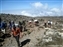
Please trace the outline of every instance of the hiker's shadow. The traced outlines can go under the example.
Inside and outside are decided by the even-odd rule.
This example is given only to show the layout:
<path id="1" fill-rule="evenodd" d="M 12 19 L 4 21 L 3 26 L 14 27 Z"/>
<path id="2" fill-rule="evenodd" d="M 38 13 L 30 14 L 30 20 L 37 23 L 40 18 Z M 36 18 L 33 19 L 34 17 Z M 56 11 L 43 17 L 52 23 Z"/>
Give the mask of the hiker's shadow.
<path id="1" fill-rule="evenodd" d="M 21 47 L 22 47 L 31 41 L 29 40 L 31 39 L 27 39 L 21 42 Z"/>

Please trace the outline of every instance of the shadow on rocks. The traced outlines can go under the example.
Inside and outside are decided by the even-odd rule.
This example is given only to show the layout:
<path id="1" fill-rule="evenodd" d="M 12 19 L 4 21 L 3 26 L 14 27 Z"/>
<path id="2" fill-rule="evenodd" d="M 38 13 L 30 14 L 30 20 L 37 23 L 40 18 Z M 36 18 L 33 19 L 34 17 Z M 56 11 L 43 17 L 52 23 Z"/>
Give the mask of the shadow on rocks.
<path id="1" fill-rule="evenodd" d="M 31 39 L 27 39 L 21 42 L 21 47 L 22 47 L 31 41 L 29 40 Z"/>

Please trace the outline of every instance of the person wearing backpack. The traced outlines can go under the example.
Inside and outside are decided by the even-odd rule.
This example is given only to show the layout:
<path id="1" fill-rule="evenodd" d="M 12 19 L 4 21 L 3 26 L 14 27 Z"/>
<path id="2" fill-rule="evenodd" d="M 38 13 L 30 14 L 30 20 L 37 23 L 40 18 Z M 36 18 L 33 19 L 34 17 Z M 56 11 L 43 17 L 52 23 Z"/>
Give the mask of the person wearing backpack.
<path id="1" fill-rule="evenodd" d="M 26 20 L 24 20 L 22 21 L 23 31 L 26 31 Z"/>
<path id="2" fill-rule="evenodd" d="M 9 23 L 8 27 L 10 30 L 10 32 L 15 24 L 14 21 L 9 21 Z"/>
<path id="3" fill-rule="evenodd" d="M 20 43 L 19 40 L 21 32 L 20 33 L 20 28 L 15 26 L 15 24 L 12 29 L 11 35 L 14 35 L 12 36 L 16 39 L 18 46 L 19 47 L 20 47 Z"/>
<path id="4" fill-rule="evenodd" d="M 2 23 L 1 21 L 1 30 L 5 35 L 7 24 L 4 20 Z"/>
<path id="5" fill-rule="evenodd" d="M 44 21 L 44 26 L 46 29 L 47 25 L 47 21 Z"/>
<path id="6" fill-rule="evenodd" d="M 21 32 L 23 32 L 23 27 L 22 22 L 19 21 L 19 27 Z"/>

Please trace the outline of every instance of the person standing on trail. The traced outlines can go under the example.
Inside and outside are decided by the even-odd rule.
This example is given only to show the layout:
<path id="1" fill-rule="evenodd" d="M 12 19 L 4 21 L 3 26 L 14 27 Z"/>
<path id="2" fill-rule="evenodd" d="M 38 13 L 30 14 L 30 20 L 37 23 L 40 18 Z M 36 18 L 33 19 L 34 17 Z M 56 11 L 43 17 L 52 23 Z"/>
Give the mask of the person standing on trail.
<path id="1" fill-rule="evenodd" d="M 39 22 L 37 19 L 35 20 L 34 21 L 35 26 L 39 26 Z"/>
<path id="2" fill-rule="evenodd" d="M 23 31 L 26 31 L 26 22 L 25 24 L 26 20 L 23 20 L 22 23 L 23 27 Z"/>
<path id="3" fill-rule="evenodd" d="M 10 20 L 9 22 L 9 27 L 10 31 L 12 29 L 12 25 Z"/>
<path id="4" fill-rule="evenodd" d="M 49 19 L 48 23 L 48 27 L 51 28 L 51 25 L 52 23 Z"/>
<path id="5" fill-rule="evenodd" d="M 14 25 L 15 25 L 14 21 L 9 21 L 9 29 L 11 30 Z"/>
<path id="6" fill-rule="evenodd" d="M 20 43 L 19 40 L 21 32 L 20 33 L 20 28 L 15 26 L 15 24 L 12 29 L 11 36 L 13 33 L 13 37 L 16 39 L 18 46 L 19 47 L 20 47 Z"/>
<path id="7" fill-rule="evenodd" d="M 19 27 L 21 32 L 23 32 L 23 27 L 21 22 L 19 20 Z"/>
<path id="8" fill-rule="evenodd" d="M 11 21 L 12 27 L 15 25 L 15 22 L 13 21 Z"/>
<path id="9" fill-rule="evenodd" d="M 7 24 L 4 20 L 1 24 L 2 28 L 1 26 L 2 29 L 1 29 L 4 34 L 5 34 L 6 30 Z"/>
<path id="10" fill-rule="evenodd" d="M 47 22 L 45 20 L 44 23 L 45 29 L 47 26 Z"/>

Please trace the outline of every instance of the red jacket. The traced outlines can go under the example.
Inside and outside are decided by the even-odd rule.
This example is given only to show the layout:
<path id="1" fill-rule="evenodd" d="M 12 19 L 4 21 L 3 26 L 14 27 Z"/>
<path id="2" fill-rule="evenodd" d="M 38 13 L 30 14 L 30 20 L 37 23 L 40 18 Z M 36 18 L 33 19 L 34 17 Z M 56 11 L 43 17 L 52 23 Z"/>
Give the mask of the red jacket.
<path id="1" fill-rule="evenodd" d="M 16 29 L 15 31 L 12 27 L 12 32 L 14 36 L 20 35 L 20 28 L 16 28 Z"/>

